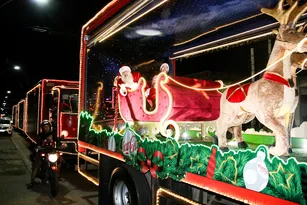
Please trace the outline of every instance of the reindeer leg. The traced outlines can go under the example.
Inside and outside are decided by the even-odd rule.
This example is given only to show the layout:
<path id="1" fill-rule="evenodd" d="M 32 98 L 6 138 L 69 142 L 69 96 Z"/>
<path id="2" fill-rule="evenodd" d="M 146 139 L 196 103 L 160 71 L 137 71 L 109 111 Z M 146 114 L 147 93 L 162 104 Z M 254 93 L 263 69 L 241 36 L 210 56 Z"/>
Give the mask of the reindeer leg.
<path id="1" fill-rule="evenodd" d="M 218 144 L 219 147 L 221 151 L 225 152 L 229 151 L 227 144 L 226 133 L 229 127 L 226 125 L 228 124 L 219 119 L 217 120 L 217 124 L 218 130 L 217 128 L 216 134 L 212 139 L 214 144 Z"/>
<path id="2" fill-rule="evenodd" d="M 287 156 L 289 155 L 288 151 L 289 145 L 287 136 L 286 131 L 287 130 L 286 119 L 285 117 L 282 117 L 277 119 L 275 118 L 268 119 L 266 120 L 268 123 L 264 124 L 275 133 L 275 146 L 269 148 L 269 153 L 275 156 Z"/>
<path id="3" fill-rule="evenodd" d="M 242 125 L 237 126 L 233 127 L 234 131 L 235 138 L 238 144 L 238 148 L 247 148 L 248 146 L 244 140 L 243 141 L 242 132 Z"/>
<path id="4" fill-rule="evenodd" d="M 294 113 L 290 113 L 289 115 L 289 119 L 287 129 L 287 133 L 286 131 L 289 146 L 288 148 L 288 152 L 291 153 L 293 153 L 291 139 L 291 131 L 293 127 L 294 119 Z"/>

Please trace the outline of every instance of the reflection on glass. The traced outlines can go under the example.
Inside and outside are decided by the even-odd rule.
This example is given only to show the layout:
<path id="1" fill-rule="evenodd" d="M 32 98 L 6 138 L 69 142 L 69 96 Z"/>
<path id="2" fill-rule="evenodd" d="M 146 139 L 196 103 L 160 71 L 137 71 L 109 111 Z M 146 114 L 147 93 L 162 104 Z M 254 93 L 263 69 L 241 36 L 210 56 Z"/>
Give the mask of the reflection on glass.
<path id="1" fill-rule="evenodd" d="M 68 112 L 77 113 L 78 111 L 78 90 L 73 90 L 63 89 L 61 92 L 60 111 L 63 112 Z"/>

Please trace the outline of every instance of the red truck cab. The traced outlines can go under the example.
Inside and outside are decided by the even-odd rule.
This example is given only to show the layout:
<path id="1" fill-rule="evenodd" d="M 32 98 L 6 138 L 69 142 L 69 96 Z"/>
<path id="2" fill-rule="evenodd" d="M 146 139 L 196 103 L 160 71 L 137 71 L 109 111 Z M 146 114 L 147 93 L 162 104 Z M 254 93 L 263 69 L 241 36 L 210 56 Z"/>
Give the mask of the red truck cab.
<path id="1" fill-rule="evenodd" d="M 29 139 L 34 142 L 40 130 L 40 123 L 47 118 L 52 123 L 53 129 L 53 134 L 58 137 L 59 137 L 68 144 L 67 153 L 74 153 L 77 151 L 76 142 L 77 138 L 78 112 L 78 88 L 79 84 L 78 81 L 57 80 L 51 79 L 43 79 L 36 84 L 32 89 L 28 91 L 26 95 L 24 128 L 24 132 Z M 61 137 L 62 133 L 66 133 L 65 135 Z"/>

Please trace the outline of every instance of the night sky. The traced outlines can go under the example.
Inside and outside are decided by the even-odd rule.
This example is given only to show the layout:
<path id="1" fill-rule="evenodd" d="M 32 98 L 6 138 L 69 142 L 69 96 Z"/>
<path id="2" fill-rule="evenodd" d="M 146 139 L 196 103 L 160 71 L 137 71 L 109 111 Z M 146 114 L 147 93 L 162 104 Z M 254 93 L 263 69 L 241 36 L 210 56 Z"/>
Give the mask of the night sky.
<path id="1" fill-rule="evenodd" d="M 33 0 L 2 0 L 0 3 L 0 22 L 1 30 L 0 35 L 1 39 L 0 70 L 0 96 L 1 108 L 4 100 L 7 102 L 6 106 L 10 108 L 22 98 L 24 98 L 27 91 L 42 78 L 51 78 L 73 80 L 78 80 L 79 76 L 79 54 L 81 27 L 110 1 L 104 0 L 95 1 L 93 0 L 88 1 L 82 0 L 49 0 L 48 4 L 43 6 L 38 4 Z M 13 69 L 15 65 L 21 66 L 21 70 L 17 71 Z M 7 90 L 11 90 L 12 94 L 6 94 Z M 8 96 L 6 100 L 4 96 Z"/>

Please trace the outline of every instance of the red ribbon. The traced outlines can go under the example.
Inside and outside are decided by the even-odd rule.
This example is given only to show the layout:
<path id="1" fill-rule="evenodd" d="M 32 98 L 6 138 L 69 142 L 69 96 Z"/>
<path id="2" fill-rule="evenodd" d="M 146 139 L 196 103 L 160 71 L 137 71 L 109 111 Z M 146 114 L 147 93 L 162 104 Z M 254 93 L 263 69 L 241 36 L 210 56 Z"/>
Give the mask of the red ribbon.
<path id="1" fill-rule="evenodd" d="M 157 178 L 157 174 L 156 173 L 158 170 L 159 172 L 162 167 L 160 167 L 152 162 L 152 160 L 154 157 L 158 157 L 162 160 L 164 159 L 163 154 L 160 150 L 159 152 L 158 150 L 153 153 L 152 159 L 150 159 L 147 157 L 146 150 L 142 147 L 141 146 L 138 150 L 138 153 L 143 153 L 145 156 L 145 160 L 140 162 L 140 164 L 142 167 L 141 172 L 145 173 L 149 170 L 151 174 L 154 178 Z"/>
<path id="2" fill-rule="evenodd" d="M 212 150 L 212 152 L 208 162 L 207 171 L 206 178 L 207 176 L 210 180 L 211 179 L 213 178 L 216 166 L 216 151 L 217 151 L 215 147 L 213 147 Z"/>
<path id="3" fill-rule="evenodd" d="M 264 74 L 263 77 L 264 78 L 268 80 L 274 81 L 275 82 L 280 83 L 287 86 L 288 87 L 290 87 L 289 83 L 286 79 L 279 75 L 274 73 L 268 72 Z"/>

